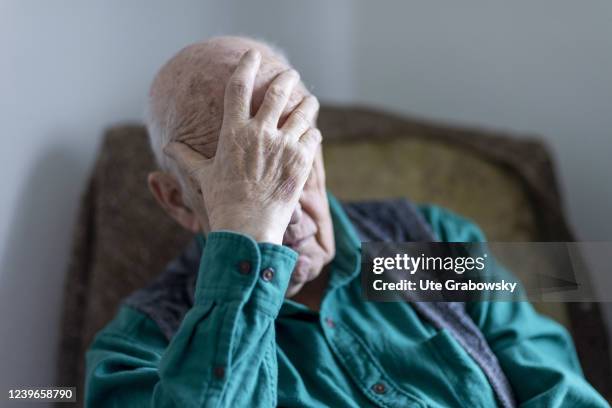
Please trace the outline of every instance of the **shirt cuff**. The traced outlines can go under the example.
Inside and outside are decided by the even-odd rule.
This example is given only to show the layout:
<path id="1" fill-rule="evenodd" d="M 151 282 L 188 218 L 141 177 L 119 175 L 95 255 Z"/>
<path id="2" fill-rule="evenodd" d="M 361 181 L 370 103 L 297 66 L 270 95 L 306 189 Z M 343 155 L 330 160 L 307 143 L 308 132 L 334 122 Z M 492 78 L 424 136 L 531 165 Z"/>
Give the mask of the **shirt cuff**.
<path id="1" fill-rule="evenodd" d="M 229 231 L 216 231 L 208 234 L 200 263 L 194 301 L 195 305 L 207 301 L 229 302 L 227 301 L 251 302 L 258 309 L 275 317 L 282 304 L 285 294 L 298 254 L 290 248 L 270 243 L 258 243 L 249 236 Z"/>

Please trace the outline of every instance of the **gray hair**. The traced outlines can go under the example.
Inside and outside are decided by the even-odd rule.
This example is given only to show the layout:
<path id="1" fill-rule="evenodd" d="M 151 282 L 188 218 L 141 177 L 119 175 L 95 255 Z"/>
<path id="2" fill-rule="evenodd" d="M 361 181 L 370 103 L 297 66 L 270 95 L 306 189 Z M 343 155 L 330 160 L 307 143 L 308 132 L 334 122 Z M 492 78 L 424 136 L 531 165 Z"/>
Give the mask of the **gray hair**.
<path id="1" fill-rule="evenodd" d="M 148 134 L 149 143 L 156 162 L 159 168 L 165 171 L 171 171 L 176 170 L 174 167 L 174 162 L 168 158 L 164 151 L 165 146 L 172 141 L 174 130 L 177 126 L 176 119 L 176 108 L 172 104 L 163 115 L 156 115 L 153 108 L 153 96 L 149 97 L 145 111 L 145 124 Z"/>

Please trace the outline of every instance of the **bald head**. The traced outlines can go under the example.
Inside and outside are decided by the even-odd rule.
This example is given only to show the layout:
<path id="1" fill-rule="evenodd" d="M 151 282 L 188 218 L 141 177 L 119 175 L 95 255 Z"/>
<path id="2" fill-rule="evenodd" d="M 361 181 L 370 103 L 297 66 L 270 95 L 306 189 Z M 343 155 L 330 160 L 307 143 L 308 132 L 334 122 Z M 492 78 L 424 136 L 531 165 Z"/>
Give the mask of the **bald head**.
<path id="1" fill-rule="evenodd" d="M 156 76 L 151 86 L 147 124 L 153 150 L 161 167 L 167 167 L 166 160 L 162 152 L 165 145 L 172 140 L 182 141 L 209 158 L 215 155 L 218 138 L 222 124 L 225 86 L 243 54 L 250 48 L 258 49 L 262 56 L 260 68 L 255 83 L 252 105 L 252 112 L 256 111 L 261 103 L 268 85 L 278 74 L 290 68 L 288 61 L 281 53 L 265 43 L 244 37 L 217 37 L 209 40 L 191 45 L 181 50 L 163 66 Z M 293 110 L 308 92 L 300 83 L 295 89 L 287 106 L 285 114 Z"/>

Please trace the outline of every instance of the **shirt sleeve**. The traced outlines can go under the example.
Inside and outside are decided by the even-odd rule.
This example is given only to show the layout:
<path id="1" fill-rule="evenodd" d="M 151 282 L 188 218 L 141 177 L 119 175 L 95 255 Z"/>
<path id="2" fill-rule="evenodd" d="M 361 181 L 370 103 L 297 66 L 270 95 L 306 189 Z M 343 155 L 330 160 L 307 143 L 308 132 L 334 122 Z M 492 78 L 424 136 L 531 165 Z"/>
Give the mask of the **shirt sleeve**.
<path id="1" fill-rule="evenodd" d="M 277 370 L 274 321 L 282 304 L 287 286 L 298 254 L 287 247 L 266 243 L 258 243 L 246 235 L 223 231 L 209 233 L 200 264 L 193 306 L 187 313 L 181 325 L 169 344 L 164 344 L 163 336 L 151 320 L 132 309 L 124 307 L 115 319 L 95 339 L 86 355 L 87 371 L 85 405 L 100 407 L 130 406 L 137 407 L 193 407 L 276 406 Z"/>
<path id="2" fill-rule="evenodd" d="M 552 320 L 536 312 L 532 305 L 525 301 L 485 301 L 481 302 L 468 302 L 466 307 L 469 314 L 481 330 L 498 359 L 503 370 L 512 386 L 521 407 L 574 407 L 578 406 L 601 407 L 609 407 L 606 401 L 585 379 L 570 335 L 564 327 Z M 425 218 L 429 221 L 435 235 L 442 241 L 457 242 L 485 242 L 485 236 L 475 224 L 459 216 L 435 206 L 427 206 L 422 208 Z"/>

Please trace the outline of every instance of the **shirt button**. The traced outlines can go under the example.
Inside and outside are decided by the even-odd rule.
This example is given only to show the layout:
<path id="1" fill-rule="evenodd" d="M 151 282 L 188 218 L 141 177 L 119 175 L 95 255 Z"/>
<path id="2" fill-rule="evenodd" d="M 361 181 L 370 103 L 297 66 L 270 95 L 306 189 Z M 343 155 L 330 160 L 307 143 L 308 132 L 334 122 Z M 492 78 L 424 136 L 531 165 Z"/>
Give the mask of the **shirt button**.
<path id="1" fill-rule="evenodd" d="M 225 370 L 223 366 L 216 366 L 214 369 L 214 375 L 217 379 L 221 379 L 223 378 L 225 374 Z"/>
<path id="2" fill-rule="evenodd" d="M 377 383 L 372 386 L 372 390 L 377 394 L 383 394 L 386 392 L 386 388 L 384 384 L 382 383 Z"/>
<path id="3" fill-rule="evenodd" d="M 239 272 L 244 275 L 246 275 L 250 273 L 251 269 L 251 263 L 248 261 L 244 260 L 240 262 L 239 261 L 238 268 Z"/>
<path id="4" fill-rule="evenodd" d="M 326 325 L 331 328 L 333 329 L 336 326 L 334 320 L 331 318 L 327 317 L 325 320 Z"/>
<path id="5" fill-rule="evenodd" d="M 267 282 L 269 282 L 273 279 L 274 275 L 274 269 L 269 267 L 263 270 L 261 275 L 263 280 Z"/>

